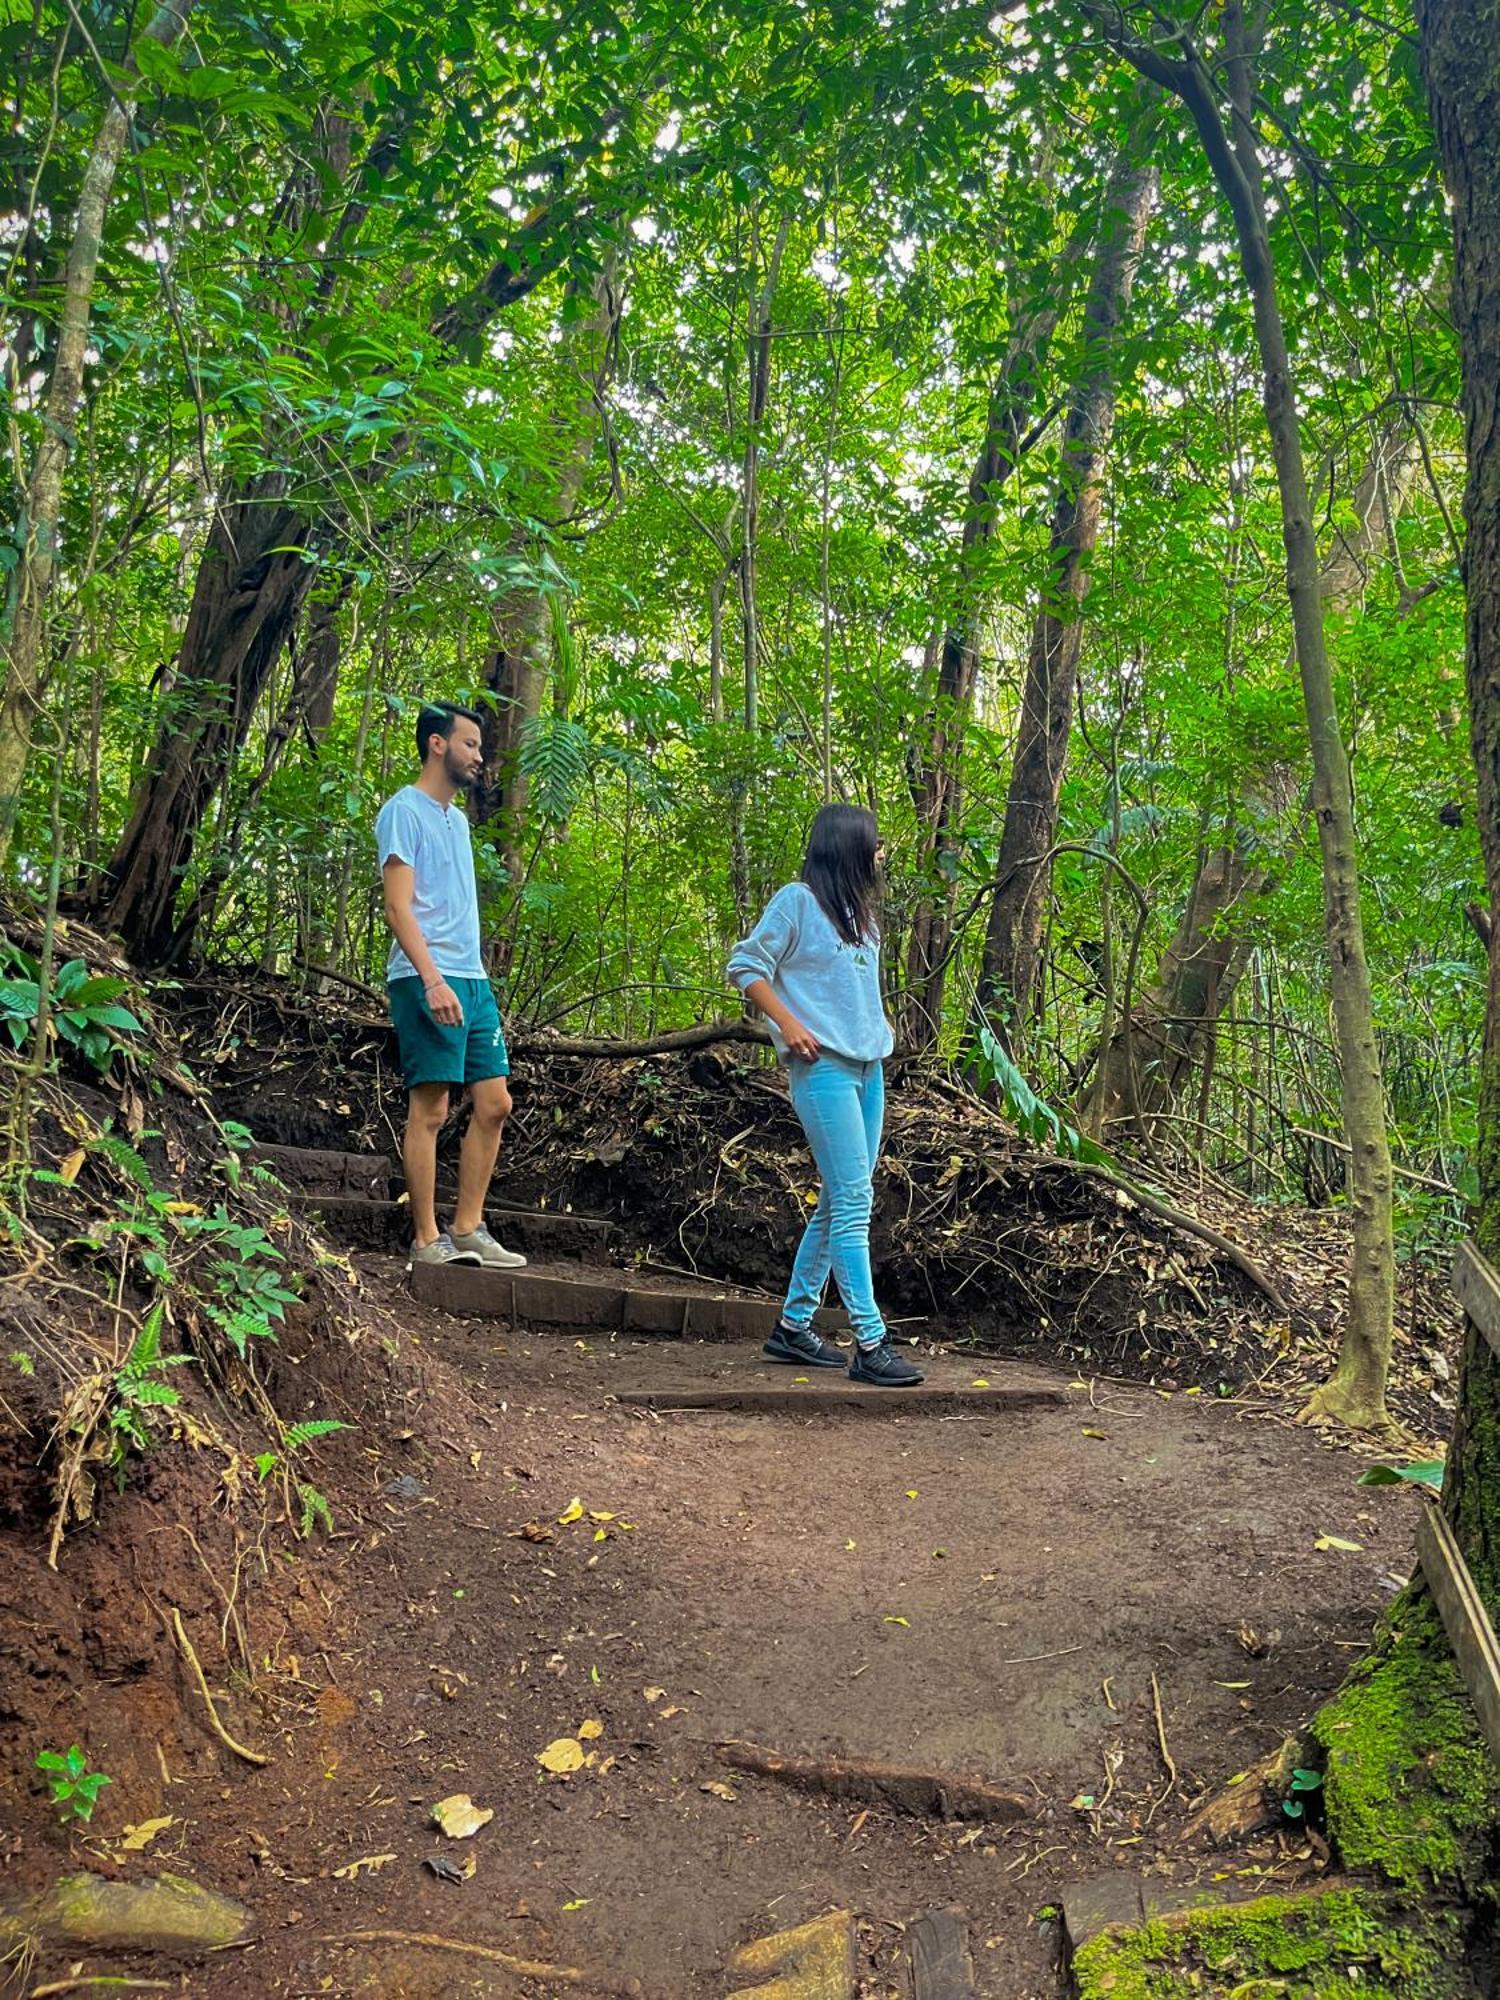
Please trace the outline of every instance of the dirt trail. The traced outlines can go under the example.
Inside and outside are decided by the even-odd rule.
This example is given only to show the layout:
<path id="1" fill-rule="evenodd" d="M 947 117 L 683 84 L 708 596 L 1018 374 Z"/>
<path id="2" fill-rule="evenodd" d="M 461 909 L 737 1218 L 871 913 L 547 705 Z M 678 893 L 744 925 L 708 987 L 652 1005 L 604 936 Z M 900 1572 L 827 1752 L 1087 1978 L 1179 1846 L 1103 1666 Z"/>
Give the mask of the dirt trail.
<path id="1" fill-rule="evenodd" d="M 404 1436 L 370 1428 L 367 1501 L 302 1560 L 308 1605 L 323 1604 L 323 1645 L 271 1645 L 275 1764 L 257 1772 L 223 1758 L 218 1775 L 129 1801 L 132 1818 L 171 1810 L 177 1824 L 151 1855 L 250 1903 L 259 1942 L 190 1975 L 194 1994 L 427 1996 L 562 1991 L 430 1948 L 322 1943 L 325 1934 L 377 1929 L 430 1932 L 640 1980 L 653 1995 L 719 1995 L 732 1948 L 839 1903 L 860 1912 L 870 1994 L 893 1992 L 900 1926 L 942 1903 L 966 1908 L 981 1994 L 1000 2000 L 1055 2000 L 1056 1927 L 1044 1914 L 1064 1880 L 1114 1863 L 1137 1868 L 1181 1822 L 1185 1798 L 1272 1748 L 1338 1679 L 1409 1560 L 1409 1516 L 1397 1500 L 1356 1487 L 1357 1462 L 1265 1410 L 1104 1384 L 1071 1386 L 1065 1405 L 1002 1413 L 770 1416 L 625 1409 L 613 1398 L 626 1387 L 786 1376 L 719 1347 L 526 1332 L 424 1312 L 399 1291 L 396 1264 L 362 1259 L 369 1292 L 436 1363 L 437 1395 Z M 1027 1821 L 1009 1828 L 919 1819 L 798 1794 L 720 1766 L 713 1746 L 732 1737 L 800 1753 L 843 1752 L 982 1775 L 1033 1801 Z M 471 1842 L 442 1841 L 423 1827 L 431 1802 L 463 1790 L 496 1816 Z M 600 1722 L 593 1769 L 549 1779 L 536 1754 L 586 1721 Z M 478 1863 L 472 1881 L 446 1886 L 421 1866 L 438 1850 Z M 1182 1789 L 1170 1796 L 1153 1712 L 1153 1672 Z M 1278 1637 L 1264 1658 L 1247 1656 L 1240 1626 Z M 332 1872 L 372 1854 L 395 1857 L 350 1881 Z M 974 1362 L 939 1358 L 936 1375 L 970 1383 Z M 1326 1533 L 1362 1547 L 1318 1550 Z M 1214 1865 L 1183 1855 L 1184 1877 Z M 229 1699 L 252 1730 L 254 1704 Z"/>

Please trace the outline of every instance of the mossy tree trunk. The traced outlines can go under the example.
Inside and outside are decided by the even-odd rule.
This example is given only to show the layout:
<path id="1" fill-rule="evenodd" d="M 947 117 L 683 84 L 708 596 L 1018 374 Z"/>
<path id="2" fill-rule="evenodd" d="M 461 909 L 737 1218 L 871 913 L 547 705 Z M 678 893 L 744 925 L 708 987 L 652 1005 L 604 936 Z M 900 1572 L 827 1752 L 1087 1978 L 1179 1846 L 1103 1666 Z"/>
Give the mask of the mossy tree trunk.
<path id="1" fill-rule="evenodd" d="M 1453 213 L 1455 237 L 1453 312 L 1461 343 L 1467 460 L 1465 502 L 1466 674 L 1478 792 L 1478 818 L 1491 910 L 1500 908 L 1500 0 L 1417 0 L 1416 11 L 1430 101 Z M 1471 1325 L 1466 1344 L 1445 1499 L 1468 1564 L 1493 1614 L 1500 1618 L 1500 1361 Z M 1492 950 L 1478 1119 L 1478 1200 L 1474 1224 L 1478 1248 L 1500 1264 L 1500 951 Z"/>

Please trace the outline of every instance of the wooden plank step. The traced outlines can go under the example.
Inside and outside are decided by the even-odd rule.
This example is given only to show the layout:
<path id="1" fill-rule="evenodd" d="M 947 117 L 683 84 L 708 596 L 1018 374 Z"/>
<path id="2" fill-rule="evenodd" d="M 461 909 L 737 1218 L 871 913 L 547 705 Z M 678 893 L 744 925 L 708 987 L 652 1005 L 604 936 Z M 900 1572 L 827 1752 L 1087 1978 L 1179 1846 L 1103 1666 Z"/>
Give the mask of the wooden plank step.
<path id="1" fill-rule="evenodd" d="M 462 1316 L 708 1340 L 763 1341 L 777 1324 L 780 1302 L 726 1293 L 653 1290 L 632 1287 L 624 1275 L 614 1281 L 491 1271 L 455 1265 L 417 1265 L 410 1274 L 413 1295 L 426 1304 Z M 837 1329 L 843 1322 L 841 1314 L 820 1313 L 818 1325 Z"/>
<path id="2" fill-rule="evenodd" d="M 607 1264 L 611 1229 L 606 1221 L 557 1212 L 511 1209 L 491 1203 L 488 1216 L 495 1235 L 530 1258 L 565 1259 L 595 1265 Z M 331 1235 L 356 1248 L 395 1252 L 406 1251 L 410 1240 L 410 1211 L 406 1202 L 371 1199 L 354 1195 L 298 1192 L 290 1195 L 287 1203 L 294 1213 L 315 1215 Z"/>
<path id="3" fill-rule="evenodd" d="M 734 1954 L 727 1970 L 734 1979 L 749 1978 L 751 1984 L 735 1986 L 728 2000 L 853 2000 L 856 1976 L 856 1940 L 854 1920 L 850 1911 L 832 1911 L 802 1925 L 746 1945 Z"/>
<path id="4" fill-rule="evenodd" d="M 982 1389 L 930 1381 L 912 1389 L 896 1390 L 852 1382 L 830 1370 L 822 1378 L 814 1371 L 805 1383 L 767 1384 L 749 1383 L 707 1387 L 635 1389 L 618 1392 L 617 1399 L 623 1405 L 665 1411 L 724 1411 L 757 1414 L 805 1415 L 850 1412 L 890 1414 L 1038 1408 L 1067 1403 L 1067 1392 L 1059 1385 L 998 1383 Z"/>
<path id="5" fill-rule="evenodd" d="M 256 1144 L 252 1149 L 253 1158 L 270 1167 L 291 1191 L 359 1195 L 384 1198 L 389 1190 L 393 1162 L 388 1155 Z"/>
<path id="6" fill-rule="evenodd" d="M 976 1993 L 974 1968 L 967 1937 L 965 1913 L 954 1906 L 929 1912 L 912 1925 L 907 1934 L 914 2000 L 973 2000 Z"/>

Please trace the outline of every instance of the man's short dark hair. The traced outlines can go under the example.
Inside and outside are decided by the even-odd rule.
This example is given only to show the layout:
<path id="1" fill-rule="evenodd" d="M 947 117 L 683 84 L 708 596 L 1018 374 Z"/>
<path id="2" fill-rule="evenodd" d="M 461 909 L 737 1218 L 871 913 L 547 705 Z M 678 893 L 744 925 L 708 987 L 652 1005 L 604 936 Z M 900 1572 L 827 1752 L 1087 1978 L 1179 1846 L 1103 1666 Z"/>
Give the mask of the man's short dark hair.
<path id="1" fill-rule="evenodd" d="M 484 719 L 477 711 L 457 704 L 444 702 L 440 703 L 424 703 L 419 712 L 416 727 L 416 741 L 420 761 L 425 763 L 431 736 L 440 736 L 446 744 L 451 737 L 454 724 L 457 719 L 467 719 L 482 728 Z"/>

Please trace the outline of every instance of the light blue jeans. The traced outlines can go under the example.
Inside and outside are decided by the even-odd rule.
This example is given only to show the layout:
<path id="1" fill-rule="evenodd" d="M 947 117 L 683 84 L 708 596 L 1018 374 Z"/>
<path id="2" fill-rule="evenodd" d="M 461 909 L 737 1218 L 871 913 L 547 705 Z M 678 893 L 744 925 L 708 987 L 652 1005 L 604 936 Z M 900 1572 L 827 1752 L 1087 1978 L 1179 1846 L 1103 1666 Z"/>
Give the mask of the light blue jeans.
<path id="1" fill-rule="evenodd" d="M 807 1136 L 822 1182 L 819 1200 L 802 1236 L 784 1306 L 784 1319 L 794 1327 L 808 1327 L 822 1299 L 831 1269 L 860 1346 L 873 1346 L 885 1337 L 886 1327 L 875 1300 L 869 1242 L 873 1195 L 872 1178 L 881 1143 L 884 1106 L 883 1064 L 879 1061 L 859 1062 L 825 1052 L 811 1063 L 794 1059 L 788 1063 L 789 1097 Z"/>

